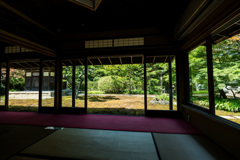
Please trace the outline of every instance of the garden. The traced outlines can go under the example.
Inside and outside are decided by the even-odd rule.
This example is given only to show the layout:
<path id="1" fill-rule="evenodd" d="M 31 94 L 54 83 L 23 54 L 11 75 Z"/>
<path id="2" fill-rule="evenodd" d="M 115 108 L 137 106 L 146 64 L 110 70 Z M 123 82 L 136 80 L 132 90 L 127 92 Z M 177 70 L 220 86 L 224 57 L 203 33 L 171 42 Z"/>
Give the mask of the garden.
<path id="1" fill-rule="evenodd" d="M 144 73 L 143 64 L 127 64 L 123 65 L 89 65 L 87 81 L 88 85 L 88 112 L 93 113 L 139 115 L 144 115 Z M 240 35 L 236 35 L 213 46 L 213 68 L 215 96 L 215 102 L 216 114 L 235 122 L 240 123 L 240 62 Z M 147 99 L 147 104 L 148 110 L 169 110 L 169 96 L 171 91 L 173 96 L 173 110 L 176 110 L 176 70 L 175 61 L 173 58 L 171 67 L 172 71 L 172 91 L 169 86 L 169 67 L 168 63 L 146 63 Z M 189 53 L 190 102 L 194 104 L 209 109 L 208 88 L 207 59 L 206 56 L 206 46 L 200 46 Z M 62 77 L 63 89 L 66 93 L 62 98 L 62 107 L 84 107 L 85 85 L 85 69 L 83 65 L 75 66 L 77 67 L 63 65 Z M 9 110 L 26 111 L 37 111 L 38 103 L 38 99 L 9 99 Z M 21 70 L 10 68 L 10 80 L 9 91 L 23 91 L 25 84 L 25 71 Z M 6 73 L 2 67 L 1 84 L 1 105 L 4 105 L 4 96 Z M 42 101 L 43 107 L 54 107 L 54 98 L 44 98 Z M 75 87 L 75 97 L 72 96 L 72 87 Z M 72 103 L 73 97 L 75 100 L 75 104 Z M 75 70 L 75 76 L 72 75 Z"/>
<path id="2" fill-rule="evenodd" d="M 240 61 L 240 35 L 237 35 L 214 45 L 212 49 L 213 51 L 213 68 L 215 100 L 216 115 L 217 115 L 235 122 L 240 123 Z M 207 62 L 206 53 L 206 46 L 200 46 L 193 50 L 189 53 L 190 91 L 190 99 L 192 103 L 203 107 L 209 109 L 208 88 Z"/>

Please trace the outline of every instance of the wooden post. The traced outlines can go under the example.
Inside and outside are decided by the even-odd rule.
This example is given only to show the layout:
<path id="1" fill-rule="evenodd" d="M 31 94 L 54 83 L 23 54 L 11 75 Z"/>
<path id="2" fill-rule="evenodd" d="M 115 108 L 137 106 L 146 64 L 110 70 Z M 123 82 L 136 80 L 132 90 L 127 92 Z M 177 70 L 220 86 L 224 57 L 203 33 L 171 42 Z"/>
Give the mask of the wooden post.
<path id="1" fill-rule="evenodd" d="M 76 69 L 75 60 L 73 60 L 73 64 L 72 68 L 73 66 L 72 73 L 72 107 L 75 107 L 75 94 L 76 96 L 75 89 L 75 82 L 76 74 L 75 73 Z"/>
<path id="2" fill-rule="evenodd" d="M 190 99 L 189 81 L 189 67 L 188 54 L 183 52 L 179 52 L 176 56 L 176 63 L 177 87 L 177 103 L 178 111 L 182 110 L 181 109 L 181 105 L 189 103 Z"/>
<path id="3" fill-rule="evenodd" d="M 147 75 L 146 70 L 146 57 L 144 54 L 144 111 L 146 116 L 147 108 L 147 76 L 146 73 Z"/>
<path id="4" fill-rule="evenodd" d="M 206 42 L 207 58 L 207 62 L 208 78 L 208 86 L 209 102 L 209 109 L 211 114 L 215 115 L 215 106 L 214 89 L 214 84 L 213 71 L 213 67 L 212 56 L 213 58 L 212 51 L 212 40 L 210 36 L 208 38 L 207 36 Z"/>
<path id="5" fill-rule="evenodd" d="M 62 62 L 60 58 L 59 57 L 56 59 L 55 72 L 55 92 L 54 94 L 55 98 L 54 105 L 57 112 L 61 107 L 62 103 Z"/>
<path id="6" fill-rule="evenodd" d="M 6 82 L 5 97 L 5 110 L 7 111 L 8 110 L 8 106 L 9 102 L 8 103 L 9 99 L 9 86 L 10 80 L 9 82 L 10 76 L 10 63 L 11 62 L 7 61 L 6 66 Z"/>
<path id="7" fill-rule="evenodd" d="M 173 110 L 173 100 L 172 97 L 173 99 L 172 92 L 172 68 L 171 66 L 172 62 L 171 64 L 172 56 L 169 56 L 168 66 L 169 68 L 169 110 Z"/>
<path id="8" fill-rule="evenodd" d="M 87 95 L 88 85 L 88 59 L 86 56 L 85 61 L 85 109 L 86 111 L 85 112 L 87 113 L 87 105 L 88 107 L 87 103 L 88 93 Z"/>
<path id="9" fill-rule="evenodd" d="M 42 95 L 43 81 L 43 61 L 44 60 L 40 59 L 40 66 L 39 81 L 39 101 L 38 99 L 39 103 L 39 107 L 38 105 L 39 111 L 42 106 Z"/>

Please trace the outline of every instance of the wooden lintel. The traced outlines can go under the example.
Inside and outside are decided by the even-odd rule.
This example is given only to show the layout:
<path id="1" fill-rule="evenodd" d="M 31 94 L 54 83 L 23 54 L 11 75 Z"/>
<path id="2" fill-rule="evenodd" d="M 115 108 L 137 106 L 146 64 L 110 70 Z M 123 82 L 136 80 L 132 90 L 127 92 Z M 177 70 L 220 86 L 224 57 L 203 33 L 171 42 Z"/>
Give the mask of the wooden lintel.
<path id="1" fill-rule="evenodd" d="M 99 57 L 98 60 L 102 66 L 102 63 Z"/>
<path id="2" fill-rule="evenodd" d="M 112 62 L 110 58 L 108 56 L 109 61 L 111 64 L 112 66 Z"/>

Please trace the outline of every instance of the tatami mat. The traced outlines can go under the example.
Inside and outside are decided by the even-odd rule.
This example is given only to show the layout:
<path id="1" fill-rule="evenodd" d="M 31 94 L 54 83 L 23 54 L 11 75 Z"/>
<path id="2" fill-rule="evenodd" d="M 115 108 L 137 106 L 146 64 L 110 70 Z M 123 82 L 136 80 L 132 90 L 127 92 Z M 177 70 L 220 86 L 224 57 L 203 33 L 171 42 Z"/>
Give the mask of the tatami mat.
<path id="1" fill-rule="evenodd" d="M 44 127 L 30 126 L 25 126 L 5 125 L 0 125 L 0 159 L 3 160 L 7 159 L 13 155 L 19 152 L 29 146 L 35 143 L 53 132 L 55 131 L 51 130 L 45 130 Z"/>
<path id="2" fill-rule="evenodd" d="M 64 158 L 81 159 L 85 159 L 104 160 L 108 159 L 121 160 L 158 160 L 157 152 L 152 137 L 151 133 L 135 132 L 114 131 L 104 130 L 78 129 L 65 128 L 65 129 L 57 131 L 40 141 L 21 152 L 21 154 L 28 155 L 26 154 L 34 155 Z"/>
<path id="3" fill-rule="evenodd" d="M 232 158 L 225 152 L 215 144 L 205 137 L 203 136 L 192 135 L 176 134 L 153 133 L 154 138 L 161 157 L 161 160 L 231 160 Z"/>

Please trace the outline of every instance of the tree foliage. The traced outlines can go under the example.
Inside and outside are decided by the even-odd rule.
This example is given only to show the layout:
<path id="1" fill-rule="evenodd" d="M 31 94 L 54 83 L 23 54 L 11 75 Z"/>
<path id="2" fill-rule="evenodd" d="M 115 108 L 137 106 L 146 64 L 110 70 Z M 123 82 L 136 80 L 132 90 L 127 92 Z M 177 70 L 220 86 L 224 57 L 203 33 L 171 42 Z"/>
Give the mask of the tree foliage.
<path id="1" fill-rule="evenodd" d="M 124 82 L 122 81 L 122 77 L 116 76 L 105 76 L 107 77 L 102 77 L 98 82 L 98 88 L 101 92 L 102 91 L 106 93 L 121 93 L 121 92 L 124 88 Z"/>
<path id="2" fill-rule="evenodd" d="M 226 97 L 224 90 L 229 90 L 233 95 L 236 99 L 235 93 L 236 95 L 236 90 L 240 83 L 240 35 L 236 35 L 213 46 L 213 62 L 214 84 L 216 92 L 220 93 L 225 99 Z M 190 86 L 192 87 L 192 91 L 197 91 L 201 88 L 207 90 L 207 81 L 208 77 L 207 73 L 207 68 L 206 47 L 204 46 L 200 46 L 195 49 L 189 53 L 189 59 L 190 81 Z M 201 87 L 198 86 L 201 85 Z"/>

